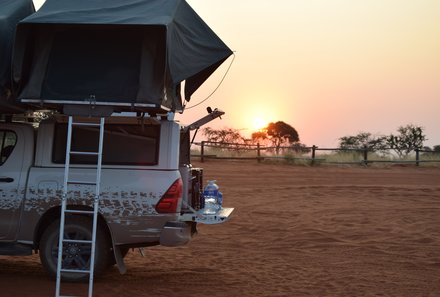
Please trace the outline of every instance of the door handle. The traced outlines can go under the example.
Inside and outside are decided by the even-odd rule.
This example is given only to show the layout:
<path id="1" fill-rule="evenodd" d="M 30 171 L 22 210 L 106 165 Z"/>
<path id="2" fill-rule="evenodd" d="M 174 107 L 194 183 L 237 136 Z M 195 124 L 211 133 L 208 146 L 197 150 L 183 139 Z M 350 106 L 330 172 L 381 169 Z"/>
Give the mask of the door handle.
<path id="1" fill-rule="evenodd" d="M 6 178 L 0 178 L 0 182 L 10 183 L 14 181 L 14 179 L 9 177 L 4 177 Z"/>

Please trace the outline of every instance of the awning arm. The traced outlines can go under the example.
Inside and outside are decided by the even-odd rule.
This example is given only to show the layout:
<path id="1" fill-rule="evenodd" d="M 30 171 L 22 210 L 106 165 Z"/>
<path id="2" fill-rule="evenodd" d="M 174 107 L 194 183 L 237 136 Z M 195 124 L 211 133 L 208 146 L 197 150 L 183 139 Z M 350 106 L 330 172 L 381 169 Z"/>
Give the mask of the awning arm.
<path id="1" fill-rule="evenodd" d="M 183 131 L 185 132 L 195 130 L 217 118 L 218 118 L 225 114 L 225 112 L 221 110 L 218 110 L 217 108 L 213 110 L 209 107 L 207 109 L 209 114 L 198 120 L 189 125 L 184 127 Z"/>

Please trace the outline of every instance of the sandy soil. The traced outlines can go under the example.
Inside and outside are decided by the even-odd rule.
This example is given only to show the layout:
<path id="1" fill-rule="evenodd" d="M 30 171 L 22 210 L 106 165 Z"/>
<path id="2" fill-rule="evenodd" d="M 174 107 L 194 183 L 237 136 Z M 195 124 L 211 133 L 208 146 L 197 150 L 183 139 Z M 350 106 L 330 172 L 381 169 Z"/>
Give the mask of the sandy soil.
<path id="1" fill-rule="evenodd" d="M 137 296 L 226 296 L 230 297 L 281 296 L 440 296 L 440 168 L 417 168 L 412 166 L 381 168 L 301 167 L 261 164 L 250 162 L 229 162 L 211 161 L 203 164 L 207 178 L 215 178 L 224 194 L 225 206 L 235 206 L 234 216 L 229 223 L 213 226 L 199 226 L 199 233 L 188 246 L 176 248 L 155 247 L 145 250 L 145 257 L 132 250 L 126 258 L 127 274 L 121 276 L 115 267 L 101 278 L 95 281 L 94 296 L 120 297 Z M 38 256 L 15 258 L 0 256 L 0 296 L 20 296 L 31 297 L 54 296 L 54 282 L 48 279 L 39 263 Z M 85 285 L 62 284 L 68 295 L 84 295 Z"/>

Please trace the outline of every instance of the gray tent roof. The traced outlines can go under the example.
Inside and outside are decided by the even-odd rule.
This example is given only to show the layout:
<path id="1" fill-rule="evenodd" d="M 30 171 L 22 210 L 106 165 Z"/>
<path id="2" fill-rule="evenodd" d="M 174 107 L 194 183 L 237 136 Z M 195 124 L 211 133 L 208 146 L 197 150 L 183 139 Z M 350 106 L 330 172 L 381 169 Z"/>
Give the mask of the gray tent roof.
<path id="1" fill-rule="evenodd" d="M 12 98 L 11 65 L 11 60 L 13 44 L 15 33 L 15 29 L 18 22 L 35 11 L 32 0 L 0 0 L 0 111 L 2 110 L 10 112 L 18 112 L 22 109 L 16 107 Z"/>
<path id="2" fill-rule="evenodd" d="M 185 81 L 185 96 L 187 100 L 232 52 L 184 0 L 47 0 L 40 10 L 20 22 L 17 29 L 13 66 L 13 74 L 19 101 L 24 102 L 28 99 L 39 100 L 57 100 L 61 103 L 66 100 L 83 101 L 87 98 L 93 97 L 96 102 L 103 101 L 116 104 L 125 103 L 133 105 L 147 103 L 175 110 L 181 110 L 180 82 Z"/>

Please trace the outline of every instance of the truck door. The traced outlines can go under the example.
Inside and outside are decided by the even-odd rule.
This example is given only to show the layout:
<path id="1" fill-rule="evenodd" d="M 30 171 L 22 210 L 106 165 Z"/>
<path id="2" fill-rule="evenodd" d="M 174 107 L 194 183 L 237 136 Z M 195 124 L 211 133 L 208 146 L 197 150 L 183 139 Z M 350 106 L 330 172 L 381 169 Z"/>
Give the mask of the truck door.
<path id="1" fill-rule="evenodd" d="M 19 129 L 6 129 L 0 126 L 0 240 L 11 240 L 15 239 L 15 233 L 20 213 L 20 208 L 23 198 L 23 194 L 19 187 L 22 176 L 22 171 L 24 147 L 24 139 L 21 139 L 23 135 L 22 131 Z"/>

